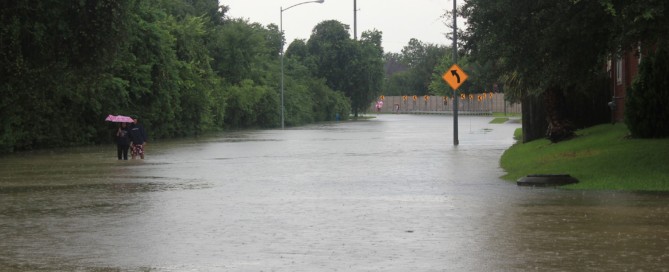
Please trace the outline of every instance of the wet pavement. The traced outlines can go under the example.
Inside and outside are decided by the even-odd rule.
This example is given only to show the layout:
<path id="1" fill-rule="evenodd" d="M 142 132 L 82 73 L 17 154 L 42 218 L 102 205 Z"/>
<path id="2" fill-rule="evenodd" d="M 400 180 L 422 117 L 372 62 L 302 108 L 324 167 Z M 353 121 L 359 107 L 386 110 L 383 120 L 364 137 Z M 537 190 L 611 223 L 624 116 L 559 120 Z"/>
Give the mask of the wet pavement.
<path id="1" fill-rule="evenodd" d="M 626 193 L 610 191 L 571 191 L 548 188 L 524 188 L 500 179 L 499 156 L 513 143 L 512 134 L 519 124 L 489 124 L 490 117 L 460 117 L 460 146 L 452 146 L 452 119 L 448 116 L 387 115 L 366 121 L 331 123 L 280 130 L 258 130 L 230 132 L 195 139 L 149 142 L 146 160 L 117 161 L 114 146 L 51 150 L 0 157 L 0 271 L 669 271 L 669 195 L 657 193 Z"/>

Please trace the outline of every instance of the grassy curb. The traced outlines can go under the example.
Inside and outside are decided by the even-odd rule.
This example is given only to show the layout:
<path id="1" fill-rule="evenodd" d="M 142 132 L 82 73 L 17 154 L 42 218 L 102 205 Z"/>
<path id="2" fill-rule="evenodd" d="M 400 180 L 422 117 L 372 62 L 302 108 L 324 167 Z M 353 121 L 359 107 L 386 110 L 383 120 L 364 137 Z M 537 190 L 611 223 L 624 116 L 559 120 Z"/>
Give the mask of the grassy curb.
<path id="1" fill-rule="evenodd" d="M 553 144 L 546 140 L 537 140 L 523 144 L 516 144 L 504 152 L 499 165 L 508 173 L 502 178 L 512 181 L 529 174 L 569 174 L 579 179 L 580 183 L 562 187 L 572 189 L 618 190 L 639 191 L 669 191 L 669 139 L 627 139 L 628 131 L 624 124 L 610 125 L 597 126 L 578 131 L 577 137 L 569 141 Z"/>
<path id="2" fill-rule="evenodd" d="M 495 118 L 488 123 L 493 124 L 501 124 L 506 122 L 509 121 L 509 118 L 505 117 L 497 117 Z"/>

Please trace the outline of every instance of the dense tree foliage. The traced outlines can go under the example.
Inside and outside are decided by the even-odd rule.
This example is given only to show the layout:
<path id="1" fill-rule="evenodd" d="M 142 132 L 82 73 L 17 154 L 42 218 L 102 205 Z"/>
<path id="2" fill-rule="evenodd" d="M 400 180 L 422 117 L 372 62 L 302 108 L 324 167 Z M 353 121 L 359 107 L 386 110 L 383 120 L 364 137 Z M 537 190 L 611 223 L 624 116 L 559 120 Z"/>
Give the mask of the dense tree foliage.
<path id="1" fill-rule="evenodd" d="M 636 137 L 652 138 L 669 137 L 669 110 L 666 109 L 669 104 L 669 62 L 669 52 L 663 48 L 657 52 L 643 58 L 641 63 L 638 77 L 634 80 L 633 84 L 627 94 L 625 121 L 632 135 Z"/>
<path id="2" fill-rule="evenodd" d="M 138 115 L 152 139 L 194 135 L 227 127 L 279 127 L 279 58 L 283 36 L 276 25 L 265 26 L 226 16 L 227 7 L 219 5 L 218 0 L 132 0 L 34 1 L 3 1 L 0 5 L 0 93 L 0 152 L 48 147 L 110 142 L 114 124 L 103 122 L 107 114 Z M 322 79 L 311 74 L 304 64 L 289 61 L 286 70 L 287 125 L 294 125 L 348 117 L 351 108 L 349 99 L 331 89 Z"/>
<path id="3" fill-rule="evenodd" d="M 373 101 L 376 101 L 376 97 L 380 94 L 383 83 L 384 72 L 383 65 L 382 33 L 376 30 L 362 32 L 361 38 L 357 43 L 356 57 L 350 71 L 352 75 L 351 81 L 353 82 L 351 98 L 353 114 L 357 117 L 359 113 L 365 111 Z"/>
<path id="4" fill-rule="evenodd" d="M 381 91 L 384 73 L 383 66 L 383 50 L 381 46 L 382 33 L 376 30 L 364 32 L 360 41 L 352 40 L 344 24 L 334 20 L 320 22 L 313 30 L 312 34 L 306 44 L 307 55 L 303 62 L 315 77 L 324 78 L 327 86 L 342 93 L 351 100 L 351 110 L 356 117 L 368 108 L 370 104 Z M 296 56 L 300 55 L 299 43 L 288 49 L 294 50 Z"/>
<path id="5" fill-rule="evenodd" d="M 566 97 L 572 94 L 593 91 L 583 87 L 592 86 L 589 82 L 597 79 L 602 70 L 602 66 L 608 55 L 607 46 L 612 37 L 613 20 L 598 1 L 510 1 L 471 0 L 467 2 L 462 9 L 468 23 L 466 38 L 468 52 L 479 62 L 494 61 L 494 67 L 498 72 L 500 77 L 505 79 L 506 93 L 512 93 L 519 97 L 537 96 L 542 95 L 548 123 L 547 135 L 553 142 L 570 138 L 575 128 L 567 116 L 565 101 Z"/>
<path id="6" fill-rule="evenodd" d="M 408 66 L 402 62 L 402 55 L 398 53 L 389 52 L 384 54 L 384 69 L 385 73 L 382 94 L 387 95 L 393 95 L 397 96 L 402 95 L 408 95 L 408 84 L 408 78 L 409 74 L 406 72 L 408 70 Z"/>
<path id="7" fill-rule="evenodd" d="M 112 69 L 116 58 L 124 49 L 133 16 L 130 11 L 134 6 L 126 1 L 103 0 L 99 1 L 66 1 L 49 0 L 45 1 L 3 1 L 0 7 L 0 93 L 2 98 L 0 104 L 0 150 L 38 146 L 48 146 L 87 142 L 99 136 L 101 125 L 99 113 L 110 105 L 117 105 L 124 94 L 112 89 L 126 83 L 114 80 L 107 72 Z"/>
<path id="8" fill-rule="evenodd" d="M 425 95 L 430 93 L 429 86 L 432 81 L 433 74 L 435 67 L 439 65 L 443 58 L 451 52 L 448 47 L 422 42 L 414 38 L 409 41 L 407 45 L 403 48 L 401 54 L 393 53 L 387 54 L 383 57 L 386 63 L 386 76 L 384 84 L 384 94 L 389 95 Z"/>
<path id="9" fill-rule="evenodd" d="M 621 50 L 637 50 L 639 47 L 646 48 L 656 47 L 663 44 L 666 46 L 669 36 L 669 3 L 664 0 L 638 0 L 634 1 L 614 0 L 600 0 L 607 13 L 612 16 L 614 23 L 614 37 L 610 41 L 610 48 Z"/>

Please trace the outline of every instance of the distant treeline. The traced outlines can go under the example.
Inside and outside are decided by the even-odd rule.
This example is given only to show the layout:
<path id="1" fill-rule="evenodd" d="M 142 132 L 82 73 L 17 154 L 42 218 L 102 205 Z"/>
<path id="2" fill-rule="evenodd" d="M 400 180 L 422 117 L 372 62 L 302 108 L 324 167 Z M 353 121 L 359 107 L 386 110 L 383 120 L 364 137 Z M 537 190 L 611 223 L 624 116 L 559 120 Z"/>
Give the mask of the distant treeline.
<path id="1" fill-rule="evenodd" d="M 195 135 L 209 131 L 231 128 L 280 126 L 280 55 L 283 36 L 276 25 L 264 26 L 244 20 L 226 17 L 227 7 L 219 5 L 217 0 L 87 0 L 77 1 L 39 0 L 2 1 L 0 9 L 0 153 L 38 148 L 111 142 L 111 131 L 114 125 L 103 121 L 107 114 L 138 115 L 152 139 Z M 289 126 L 348 117 L 351 112 L 357 112 L 356 103 L 365 106 L 376 94 L 368 93 L 356 97 L 358 89 L 345 87 L 365 85 L 367 90 L 381 89 L 370 85 L 383 77 L 382 54 L 379 32 L 377 47 L 369 43 L 353 41 L 347 36 L 340 39 L 355 45 L 362 54 L 371 48 L 376 50 L 367 62 L 357 62 L 350 65 L 364 65 L 367 70 L 378 69 L 380 74 L 365 74 L 365 84 L 346 79 L 329 79 L 315 45 L 327 49 L 327 41 L 309 41 L 306 52 L 298 58 L 285 58 L 285 124 Z M 349 86 L 340 83 L 349 80 Z"/>

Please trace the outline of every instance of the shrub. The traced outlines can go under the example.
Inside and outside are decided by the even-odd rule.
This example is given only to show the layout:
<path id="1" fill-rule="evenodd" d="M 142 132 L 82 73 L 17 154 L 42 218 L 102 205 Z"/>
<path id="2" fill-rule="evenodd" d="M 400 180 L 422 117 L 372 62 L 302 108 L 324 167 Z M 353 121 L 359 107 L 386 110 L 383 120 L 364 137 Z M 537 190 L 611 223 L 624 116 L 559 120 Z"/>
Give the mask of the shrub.
<path id="1" fill-rule="evenodd" d="M 642 61 L 639 68 L 639 73 L 632 85 L 627 92 L 625 115 L 625 121 L 633 137 L 644 138 L 657 138 L 669 136 L 669 53 L 665 48 L 661 48 L 654 54 L 646 56 Z"/>

